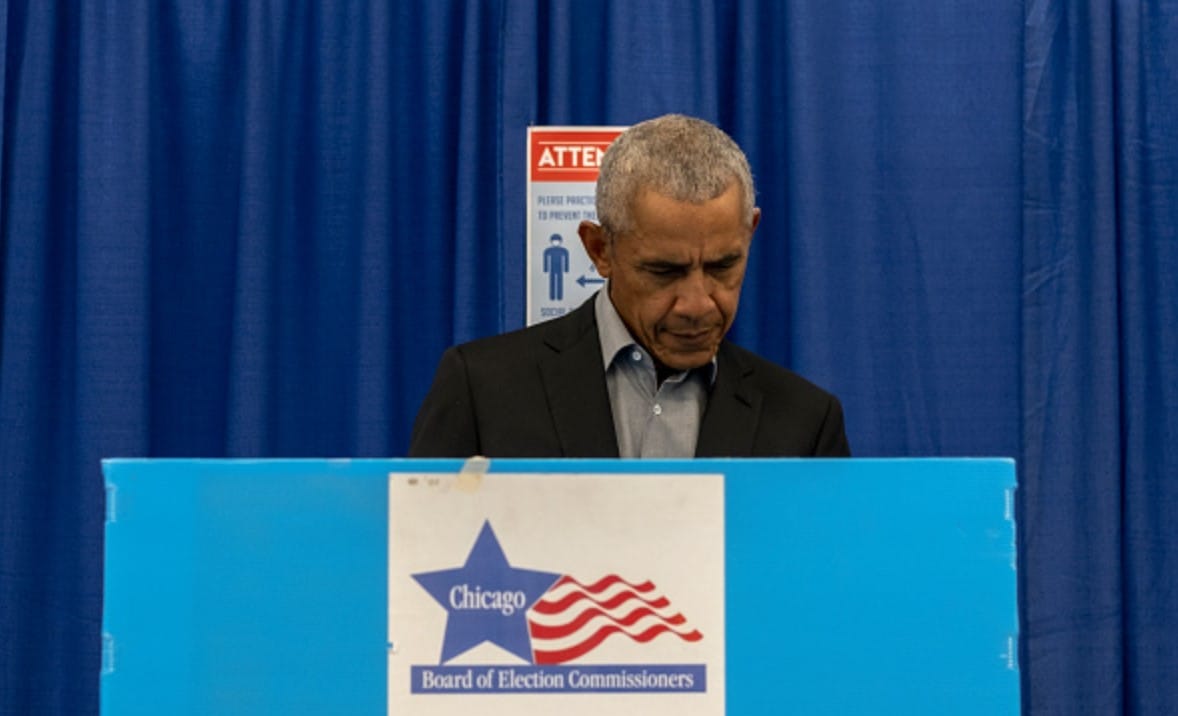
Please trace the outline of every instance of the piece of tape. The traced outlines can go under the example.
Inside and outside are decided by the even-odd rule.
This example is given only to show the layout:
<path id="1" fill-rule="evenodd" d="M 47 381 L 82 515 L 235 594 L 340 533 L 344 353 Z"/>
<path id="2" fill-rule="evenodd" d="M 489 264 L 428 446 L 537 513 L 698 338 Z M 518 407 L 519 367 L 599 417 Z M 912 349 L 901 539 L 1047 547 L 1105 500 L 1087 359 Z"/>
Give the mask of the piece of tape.
<path id="1" fill-rule="evenodd" d="M 489 471 L 490 459 L 483 456 L 472 456 L 465 461 L 457 477 L 456 484 L 456 489 L 461 492 L 475 492 L 480 489 L 484 475 Z"/>

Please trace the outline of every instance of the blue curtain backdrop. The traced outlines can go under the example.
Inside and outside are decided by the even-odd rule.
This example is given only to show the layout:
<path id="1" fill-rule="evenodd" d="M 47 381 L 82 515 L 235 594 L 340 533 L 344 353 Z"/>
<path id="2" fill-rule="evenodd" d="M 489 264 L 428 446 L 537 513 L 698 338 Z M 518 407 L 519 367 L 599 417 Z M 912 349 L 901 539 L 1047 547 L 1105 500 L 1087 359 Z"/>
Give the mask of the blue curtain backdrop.
<path id="1" fill-rule="evenodd" d="M 725 127 L 750 153 L 764 213 L 735 333 L 736 339 L 830 387 L 843 398 L 857 455 L 1010 455 L 1020 459 L 1023 706 L 1032 714 L 1168 714 L 1178 705 L 1178 219 L 1178 3 L 1039 0 L 580 2 L 569 0 L 93 2 L 7 1 L 0 13 L 0 451 L 0 713 L 95 714 L 100 646 L 104 456 L 396 456 L 404 453 L 410 425 L 440 352 L 449 344 L 519 326 L 524 319 L 524 131 L 528 124 L 628 124 L 669 110 L 701 115 Z"/>

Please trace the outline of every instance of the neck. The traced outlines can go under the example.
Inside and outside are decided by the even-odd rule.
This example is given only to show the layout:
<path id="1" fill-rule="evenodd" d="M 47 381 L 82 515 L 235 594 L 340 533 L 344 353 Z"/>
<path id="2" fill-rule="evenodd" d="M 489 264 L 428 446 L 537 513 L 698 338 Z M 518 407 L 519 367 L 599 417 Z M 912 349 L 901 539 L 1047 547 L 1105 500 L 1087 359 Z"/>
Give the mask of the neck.
<path id="1" fill-rule="evenodd" d="M 664 381 L 671 376 L 682 371 L 666 366 L 656 359 L 654 361 L 656 369 L 657 385 L 661 386 Z"/>

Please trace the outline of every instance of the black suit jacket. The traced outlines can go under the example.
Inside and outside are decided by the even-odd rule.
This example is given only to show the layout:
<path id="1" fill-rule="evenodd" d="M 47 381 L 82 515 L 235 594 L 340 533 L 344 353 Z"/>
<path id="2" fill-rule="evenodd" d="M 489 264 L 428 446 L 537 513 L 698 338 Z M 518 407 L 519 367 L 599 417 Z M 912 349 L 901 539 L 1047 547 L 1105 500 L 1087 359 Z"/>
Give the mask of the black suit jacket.
<path id="1" fill-rule="evenodd" d="M 433 384 L 417 416 L 409 451 L 410 457 L 618 457 L 618 446 L 608 395 L 592 298 L 566 316 L 531 327 L 449 348 L 442 357 Z M 841 406 L 835 397 L 797 375 L 725 340 L 718 351 L 716 376 L 701 423 L 696 457 L 770 457 L 849 456 Z"/>

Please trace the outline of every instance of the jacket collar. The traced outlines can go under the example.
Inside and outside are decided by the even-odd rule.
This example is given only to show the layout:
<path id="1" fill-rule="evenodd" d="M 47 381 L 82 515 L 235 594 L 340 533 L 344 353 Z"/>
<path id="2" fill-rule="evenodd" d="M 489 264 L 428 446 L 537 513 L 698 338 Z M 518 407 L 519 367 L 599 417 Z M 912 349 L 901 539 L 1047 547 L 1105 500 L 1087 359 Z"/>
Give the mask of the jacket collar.
<path id="1" fill-rule="evenodd" d="M 701 424 L 696 450 L 696 457 L 728 457 L 752 455 L 757 425 L 761 410 L 762 396 L 751 379 L 755 369 L 732 344 L 726 340 L 721 343 L 717 356 L 717 374 Z"/>
<path id="2" fill-rule="evenodd" d="M 548 398 L 549 408 L 564 456 L 616 458 L 619 454 L 602 361 L 594 311 L 594 299 L 589 299 L 564 320 L 551 321 L 542 341 L 550 351 L 540 362 L 539 367 Z"/>
<path id="3" fill-rule="evenodd" d="M 594 309 L 594 299 L 589 299 L 564 320 L 555 320 L 548 324 L 543 340 L 550 352 L 540 362 L 540 370 L 548 398 L 551 414 L 564 456 L 618 458 L 617 439 L 610 406 Z M 695 457 L 721 457 L 746 456 L 751 455 L 763 397 L 753 382 L 754 368 L 730 342 L 725 339 L 718 350 L 716 376 L 702 420 Z"/>

